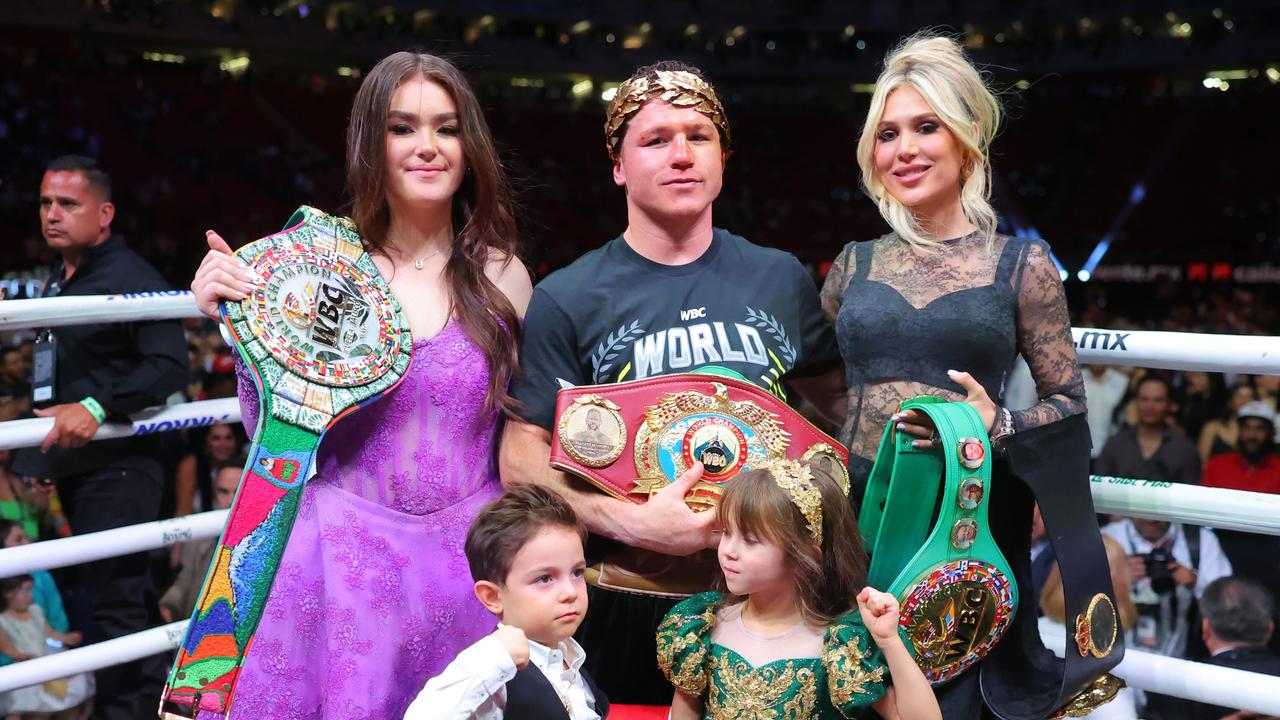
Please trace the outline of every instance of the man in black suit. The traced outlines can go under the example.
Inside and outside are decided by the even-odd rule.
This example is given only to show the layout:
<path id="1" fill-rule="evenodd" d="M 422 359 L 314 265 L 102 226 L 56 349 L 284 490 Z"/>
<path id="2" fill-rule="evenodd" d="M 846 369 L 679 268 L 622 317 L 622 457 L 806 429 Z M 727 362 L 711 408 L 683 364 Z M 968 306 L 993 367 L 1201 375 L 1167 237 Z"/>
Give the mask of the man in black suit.
<path id="1" fill-rule="evenodd" d="M 1280 657 L 1268 650 L 1266 646 L 1275 628 L 1275 603 L 1270 593 L 1259 583 L 1249 578 L 1238 576 L 1230 576 L 1217 579 L 1206 587 L 1200 600 L 1203 639 L 1212 656 L 1205 662 L 1210 664 L 1276 676 L 1280 676 Z M 1191 717 L 1197 720 L 1217 720 L 1236 713 L 1236 709 L 1193 703 Z"/>

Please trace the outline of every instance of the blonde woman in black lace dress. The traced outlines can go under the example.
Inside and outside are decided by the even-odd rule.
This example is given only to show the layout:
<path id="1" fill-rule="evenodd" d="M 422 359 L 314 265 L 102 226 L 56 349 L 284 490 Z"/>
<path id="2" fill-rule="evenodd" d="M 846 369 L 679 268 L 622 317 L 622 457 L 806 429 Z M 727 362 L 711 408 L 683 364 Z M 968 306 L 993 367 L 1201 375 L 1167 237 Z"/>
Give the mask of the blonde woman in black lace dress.
<path id="1" fill-rule="evenodd" d="M 835 326 L 846 369 L 849 408 L 840 435 L 851 451 L 850 467 L 855 499 L 860 499 L 884 428 L 891 422 L 927 445 L 934 430 L 923 415 L 896 412 L 901 401 L 923 394 L 968 402 L 978 410 L 994 439 L 1085 412 L 1084 387 L 1075 352 L 1061 280 L 1044 241 L 1003 236 L 996 232 L 996 214 L 990 203 L 989 147 L 1001 121 L 1000 103 L 956 41 L 945 37 L 918 35 L 906 40 L 887 56 L 856 151 L 864 186 L 893 231 L 879 238 L 848 244 L 836 259 L 822 289 L 823 307 Z M 997 540 L 1014 567 L 1026 566 L 1031 514 L 1031 494 L 1013 479 L 997 483 L 990 511 Z M 947 720 L 985 713 L 978 697 L 978 673 L 972 670 L 938 691 Z M 1001 406 L 1005 382 L 1019 353 L 1026 358 L 1036 382 L 1039 402 L 1028 410 L 1008 411 Z M 1029 616 L 1034 629 L 1034 599 Z"/>

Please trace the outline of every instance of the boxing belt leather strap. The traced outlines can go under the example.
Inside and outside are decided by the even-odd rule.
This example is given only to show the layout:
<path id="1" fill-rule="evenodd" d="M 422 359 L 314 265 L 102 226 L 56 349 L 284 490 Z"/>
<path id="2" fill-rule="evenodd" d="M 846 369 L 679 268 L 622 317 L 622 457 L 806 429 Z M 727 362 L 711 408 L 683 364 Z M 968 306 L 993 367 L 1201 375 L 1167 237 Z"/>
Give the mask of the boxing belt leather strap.
<path id="1" fill-rule="evenodd" d="M 921 411 L 933 421 L 938 439 L 932 449 L 913 448 L 913 437 L 887 427 L 864 495 L 859 525 L 872 559 L 868 577 L 870 586 L 885 589 L 900 599 L 900 622 L 919 666 L 932 684 L 950 681 L 990 651 L 1008 629 L 1017 607 L 1018 592 L 1013 573 L 989 531 L 987 507 L 992 480 L 990 447 L 981 418 L 969 404 L 926 397 L 904 402 L 900 409 Z M 942 485 L 936 520 L 933 512 Z"/>
<path id="2" fill-rule="evenodd" d="M 685 499 L 695 509 L 715 506 L 729 479 L 769 458 L 785 457 L 812 461 L 826 470 L 848 491 L 847 450 L 837 441 L 816 428 L 779 398 L 747 381 L 724 376 L 694 373 L 668 375 L 649 379 L 614 384 L 563 388 L 558 394 L 551 457 L 553 467 L 578 475 L 614 497 L 641 505 L 696 462 L 703 462 L 704 475 Z"/>
<path id="3" fill-rule="evenodd" d="M 164 718 L 194 717 L 199 710 L 226 716 L 233 701 L 237 680 L 264 609 L 296 515 L 304 484 L 315 472 L 315 453 L 326 431 L 343 416 L 379 398 L 399 382 L 410 365 L 412 338 L 399 306 L 349 222 L 303 206 L 291 218 L 288 229 L 245 246 L 235 253 L 258 278 L 245 301 L 221 303 L 224 334 L 252 373 L 261 405 L 246 467 L 192 617 L 163 692 L 159 714 Z"/>
<path id="4" fill-rule="evenodd" d="M 1058 712 L 1079 717 L 1113 698 L 1124 683 L 1106 674 L 1124 658 L 1124 635 L 1119 625 L 1107 554 L 1100 535 L 1090 488 L 1089 467 L 1091 442 L 1086 416 L 1081 413 L 1034 429 L 1021 431 L 1006 439 L 1004 449 L 1010 470 L 1033 491 L 1062 576 L 1068 632 L 1064 658 L 1060 659 L 1044 649 L 1037 638 L 1010 636 L 994 650 L 981 669 L 980 687 L 988 706 L 1003 720 L 1038 720 Z M 1034 631 L 1035 625 L 1020 622 L 1017 631 Z"/>

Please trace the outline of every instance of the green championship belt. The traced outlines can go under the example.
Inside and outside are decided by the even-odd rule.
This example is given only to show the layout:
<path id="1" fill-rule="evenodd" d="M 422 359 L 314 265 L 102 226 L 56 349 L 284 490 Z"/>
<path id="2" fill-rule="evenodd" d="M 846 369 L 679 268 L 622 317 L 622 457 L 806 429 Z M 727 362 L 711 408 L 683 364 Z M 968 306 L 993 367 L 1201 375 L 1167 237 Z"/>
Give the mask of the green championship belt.
<path id="1" fill-rule="evenodd" d="M 858 522 L 871 560 L 868 583 L 895 595 L 900 600 L 900 623 L 920 668 L 931 683 L 942 684 L 954 678 L 989 652 L 1009 628 L 1017 607 L 1018 593 L 1013 572 L 990 533 L 986 501 L 992 489 L 991 454 L 986 430 L 977 411 L 966 403 L 923 397 L 904 402 L 900 409 L 926 413 L 935 425 L 938 439 L 931 450 L 912 447 L 913 437 L 887 427 L 867 486 Z"/>
<path id="2" fill-rule="evenodd" d="M 349 220 L 329 216 L 306 206 L 294 213 L 286 230 L 242 247 L 236 254 L 259 278 L 246 300 L 221 303 L 224 333 L 253 375 L 261 406 L 247 465 L 161 701 L 161 718 L 194 717 L 199 710 L 226 715 L 234 697 L 237 680 L 261 617 L 295 518 L 305 482 L 314 475 L 316 451 L 325 433 L 339 418 L 381 397 L 401 380 L 411 361 L 412 337 L 399 307 Z"/>

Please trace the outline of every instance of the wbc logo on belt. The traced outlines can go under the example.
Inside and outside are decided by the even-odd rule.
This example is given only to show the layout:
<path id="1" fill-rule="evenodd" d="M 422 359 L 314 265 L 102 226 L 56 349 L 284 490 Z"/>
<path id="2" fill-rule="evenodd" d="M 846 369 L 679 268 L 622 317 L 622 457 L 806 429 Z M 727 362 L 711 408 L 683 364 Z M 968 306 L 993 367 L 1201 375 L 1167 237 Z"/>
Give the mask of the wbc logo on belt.
<path id="1" fill-rule="evenodd" d="M 734 476 L 746 463 L 748 442 L 746 436 L 738 425 L 723 416 L 707 416 L 697 420 L 689 426 L 684 435 L 681 446 L 686 467 L 701 461 L 704 467 L 703 478 L 715 482 Z"/>
<path id="2" fill-rule="evenodd" d="M 295 245 L 287 248 L 273 248 L 266 253 L 281 255 L 276 265 L 264 264 L 275 269 L 254 292 L 247 319 L 257 330 L 268 350 L 292 370 L 313 381 L 338 386 L 360 384 L 377 375 L 380 369 L 394 359 L 396 340 L 389 318 L 381 311 L 383 292 L 365 280 L 363 273 L 355 273 L 342 255 L 311 246 Z"/>

